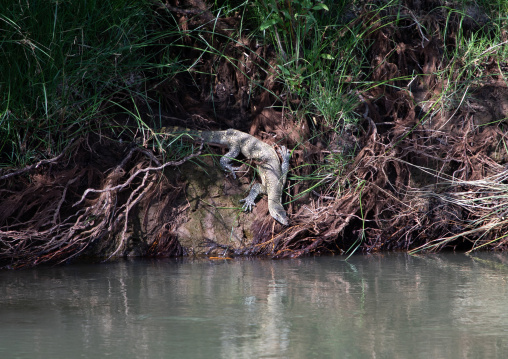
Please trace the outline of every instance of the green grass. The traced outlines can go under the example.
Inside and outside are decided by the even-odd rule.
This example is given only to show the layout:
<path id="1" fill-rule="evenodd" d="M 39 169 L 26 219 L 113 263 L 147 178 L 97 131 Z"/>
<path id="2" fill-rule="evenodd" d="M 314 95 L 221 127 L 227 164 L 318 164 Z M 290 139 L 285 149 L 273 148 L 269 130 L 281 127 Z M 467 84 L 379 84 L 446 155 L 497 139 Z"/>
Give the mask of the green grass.
<path id="1" fill-rule="evenodd" d="M 360 54 L 357 50 L 362 48 L 362 39 L 360 26 L 348 27 L 350 20 L 346 17 L 349 1 L 327 1 L 321 2 L 305 0 L 290 2 L 291 6 L 272 0 L 261 0 L 255 2 L 254 6 L 260 20 L 259 33 L 264 42 L 272 42 L 277 49 L 279 56 L 278 73 L 289 99 L 300 99 L 299 105 L 293 105 L 288 101 L 289 110 L 298 111 L 300 116 L 322 116 L 328 127 L 333 128 L 342 120 L 350 121 L 354 118 L 350 115 L 357 102 L 356 98 L 349 93 L 352 87 L 347 81 L 351 73 L 359 74 L 363 72 L 357 58 Z"/>
<path id="2" fill-rule="evenodd" d="M 0 90 L 0 167 L 18 167 L 58 154 L 70 139 L 112 124 L 108 120 L 119 110 L 115 104 L 127 100 L 148 101 L 145 84 L 170 78 L 181 69 L 178 59 L 169 53 L 166 44 L 168 38 L 175 35 L 174 26 L 162 16 L 156 17 L 150 1 L 135 1 L 116 0 L 107 2 L 97 1 L 55 2 L 46 1 L 2 2 L 0 6 Z"/>
<path id="3" fill-rule="evenodd" d="M 197 72 L 196 62 L 179 60 L 178 47 L 184 49 L 187 46 L 174 40 L 185 35 L 179 29 L 168 11 L 162 15 L 156 12 L 151 1 L 5 2 L 0 5 L 0 29 L 5 36 L 0 39 L 0 167 L 21 167 L 45 158 L 56 156 L 72 138 L 115 126 L 111 119 L 122 112 L 137 121 L 139 127 L 148 128 L 136 110 L 144 104 L 157 119 L 157 99 L 146 90 L 149 85 L 168 80 L 181 71 Z M 323 116 L 329 128 L 336 128 L 338 123 L 354 121 L 352 113 L 358 98 L 351 92 L 352 84 L 343 82 L 348 73 L 357 71 L 354 56 L 351 57 L 361 38 L 355 40 L 354 30 L 336 24 L 348 2 L 321 4 L 306 1 L 296 2 L 289 19 L 283 9 L 267 17 L 277 21 L 277 27 L 266 28 L 255 35 L 255 14 L 263 15 L 263 11 L 276 9 L 276 2 L 226 3 L 214 9 L 216 15 L 242 13 L 241 29 L 254 31 L 254 36 L 260 36 L 264 42 L 283 36 L 277 45 L 290 55 L 285 61 L 281 55 L 279 81 L 283 81 L 290 97 L 303 99 L 300 106 L 292 106 L 291 111 L 300 111 L 306 117 Z M 224 58 L 238 68 L 238 59 L 228 57 L 200 34 L 210 31 L 206 29 L 185 33 L 202 46 L 194 47 L 202 56 L 212 55 Z M 236 37 L 220 40 L 238 44 Z M 342 29 L 340 38 L 330 37 Z M 262 22 L 257 29 L 263 29 Z"/>
<path id="4" fill-rule="evenodd" d="M 150 97 L 146 87 L 172 78 L 180 71 L 198 71 L 196 63 L 179 59 L 177 47 L 186 47 L 173 39 L 183 36 L 169 12 L 155 12 L 153 2 L 115 0 L 107 2 L 94 1 L 72 2 L 3 2 L 0 6 L 0 103 L 0 166 L 17 167 L 58 154 L 69 139 L 111 124 L 110 118 L 134 104 L 152 108 L 159 99 Z M 370 87 L 384 85 L 369 83 L 369 72 L 365 57 L 367 50 L 366 36 L 371 29 L 362 27 L 349 14 L 364 2 L 297 0 L 287 4 L 271 0 L 259 0 L 252 2 L 223 2 L 212 9 L 217 16 L 242 15 L 240 28 L 264 43 L 272 43 L 279 53 L 278 79 L 284 86 L 284 94 L 288 100 L 281 102 L 286 109 L 315 126 L 316 134 L 334 131 L 340 134 L 345 126 L 356 123 L 360 117 L 353 110 L 360 104 L 357 94 Z M 447 86 L 436 100 L 442 104 L 433 110 L 454 107 L 467 99 L 467 91 L 484 79 L 483 64 L 492 56 L 500 59 L 508 57 L 508 47 L 501 36 L 507 24 L 505 15 L 508 10 L 506 0 L 491 1 L 460 1 L 446 9 L 450 24 L 440 36 L 445 39 L 453 21 L 463 23 L 470 13 L 466 10 L 479 4 L 489 18 L 485 30 L 466 35 L 459 27 L 456 43 L 446 47 L 448 63 L 439 69 L 437 75 L 448 79 Z M 238 60 L 230 58 L 195 31 L 185 35 L 200 42 L 202 54 L 221 56 L 237 67 Z M 380 13 L 392 6 L 397 8 L 399 1 L 391 1 L 381 6 L 369 5 L 373 13 Z M 399 19 L 380 18 L 379 22 L 384 26 Z M 229 40 L 215 33 L 227 42 L 239 44 L 234 34 Z"/>
<path id="5" fill-rule="evenodd" d="M 432 103 L 438 103 L 438 106 L 433 106 L 433 111 L 456 111 L 467 102 L 470 91 L 483 85 L 489 80 L 491 69 L 487 69 L 489 61 L 493 60 L 500 64 L 508 55 L 508 42 L 504 33 L 508 23 L 506 13 L 508 6 L 506 1 L 501 0 L 497 1 L 462 1 L 454 7 L 443 7 L 447 16 L 445 25 L 442 32 L 439 36 L 446 41 L 447 37 L 452 33 L 454 41 L 445 45 L 444 61 L 435 74 L 444 85 L 438 96 L 428 100 Z M 508 83 L 504 73 L 499 69 L 500 75 L 505 83 Z M 471 22 L 475 22 L 475 31 L 470 30 Z"/>

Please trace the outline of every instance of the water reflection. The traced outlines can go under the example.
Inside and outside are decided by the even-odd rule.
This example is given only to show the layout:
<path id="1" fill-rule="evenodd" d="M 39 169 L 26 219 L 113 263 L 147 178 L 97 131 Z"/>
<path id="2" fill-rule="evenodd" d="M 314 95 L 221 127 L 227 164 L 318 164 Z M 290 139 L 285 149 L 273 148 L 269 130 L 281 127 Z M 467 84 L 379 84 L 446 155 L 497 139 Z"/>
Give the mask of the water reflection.
<path id="1" fill-rule="evenodd" d="M 49 358 L 108 356 L 131 358 L 385 358 L 503 358 L 508 350 L 508 326 L 507 291 L 508 257 L 500 254 L 481 254 L 470 257 L 458 254 L 412 257 L 400 254 L 395 255 L 343 258 L 308 258 L 284 261 L 260 260 L 235 260 L 231 261 L 185 260 L 130 261 L 111 264 L 44 268 L 15 272 L 0 272 L 0 357 Z"/>

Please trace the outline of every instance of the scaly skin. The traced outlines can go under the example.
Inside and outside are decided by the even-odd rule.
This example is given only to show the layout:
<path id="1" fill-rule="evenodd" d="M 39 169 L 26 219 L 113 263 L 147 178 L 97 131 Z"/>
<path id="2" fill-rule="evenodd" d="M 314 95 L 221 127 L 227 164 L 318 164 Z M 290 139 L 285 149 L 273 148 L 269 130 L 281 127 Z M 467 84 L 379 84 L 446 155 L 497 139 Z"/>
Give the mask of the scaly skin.
<path id="1" fill-rule="evenodd" d="M 288 225 L 288 220 L 286 212 L 283 207 L 281 202 L 283 190 L 289 168 L 290 152 L 282 145 L 279 152 L 283 160 L 282 165 L 276 152 L 273 147 L 246 133 L 234 129 L 230 129 L 223 131 L 203 131 L 177 127 L 163 128 L 158 132 L 165 134 L 175 135 L 180 134 L 186 134 L 190 136 L 195 140 L 211 144 L 215 144 L 227 146 L 229 150 L 220 160 L 220 164 L 224 170 L 231 173 L 236 180 L 236 176 L 235 171 L 240 168 L 233 167 L 231 163 L 241 152 L 246 158 L 254 160 L 258 162 L 258 169 L 261 179 L 261 183 L 255 183 L 252 187 L 249 194 L 245 199 L 240 201 L 244 203 L 242 207 L 243 211 L 251 211 L 253 206 L 255 206 L 255 200 L 259 194 L 266 194 L 268 198 L 268 207 L 270 215 L 279 222 L 284 225 Z"/>

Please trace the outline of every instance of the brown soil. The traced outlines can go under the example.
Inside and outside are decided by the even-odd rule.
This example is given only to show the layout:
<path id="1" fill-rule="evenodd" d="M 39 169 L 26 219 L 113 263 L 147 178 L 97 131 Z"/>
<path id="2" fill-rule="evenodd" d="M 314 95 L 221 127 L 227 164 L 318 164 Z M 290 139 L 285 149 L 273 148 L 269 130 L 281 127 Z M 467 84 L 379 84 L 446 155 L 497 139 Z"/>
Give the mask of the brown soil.
<path id="1" fill-rule="evenodd" d="M 312 183 L 289 183 L 288 192 L 296 200 L 287 206 L 291 224 L 285 228 L 274 223 L 261 199 L 250 230 L 254 238 L 238 247 L 215 239 L 203 239 L 204 252 L 219 248 L 222 254 L 284 256 L 298 256 L 310 253 L 342 253 L 357 246 L 365 252 L 416 248 L 440 238 L 454 238 L 438 247 L 469 249 L 490 241 L 506 233 L 508 225 L 503 223 L 488 230 L 472 231 L 472 223 L 486 224 L 490 208 L 471 211 L 451 200 L 457 193 L 476 192 L 475 181 L 505 173 L 508 158 L 502 142 L 506 140 L 508 92 L 504 76 L 506 65 L 491 58 L 477 65 L 490 74 L 469 88 L 467 99 L 446 108 L 431 101 L 448 85 L 434 74 L 446 66 L 442 49 L 453 44 L 457 28 L 450 30 L 446 39 L 438 36 L 449 14 L 435 10 L 439 2 L 420 2 L 407 0 L 407 24 L 397 28 L 391 25 L 373 28 L 367 39 L 371 46 L 367 55 L 372 69 L 370 81 L 381 83 L 387 80 L 424 73 L 410 82 L 400 81 L 359 94 L 362 102 L 357 111 L 362 120 L 359 128 L 345 132 L 341 138 L 327 128 L 316 128 L 325 135 L 310 138 L 315 121 L 305 118 L 296 118 L 279 110 L 285 104 L 284 90 L 274 70 L 268 70 L 267 59 L 274 65 L 276 54 L 271 46 L 260 46 L 245 36 L 238 40 L 253 51 L 248 57 L 242 47 L 216 36 L 206 39 L 227 56 L 205 55 L 193 75 L 186 73 L 152 88 L 163 101 L 167 125 L 217 129 L 234 128 L 250 133 L 267 142 L 294 148 L 303 143 L 293 154 L 290 177 L 309 175 L 313 168 L 302 164 L 323 164 L 331 149 L 357 148 L 352 162 L 334 179 L 343 187 L 340 194 L 333 188 L 323 188 L 298 198 Z M 119 255 L 185 255 L 189 249 L 178 240 L 177 229 L 189 219 L 185 185 L 179 177 L 165 176 L 164 169 L 179 166 L 189 158 L 162 165 L 161 156 L 150 148 L 141 148 L 117 140 L 119 135 L 112 133 L 107 136 L 90 135 L 75 141 L 59 157 L 0 177 L 0 267 L 18 267 L 66 261 L 78 256 L 106 258 Z M 181 8 L 169 7 L 182 24 L 191 28 L 207 24 L 211 15 L 201 1 L 187 1 Z M 211 23 L 215 31 L 231 36 L 239 18 L 222 18 Z M 366 7 L 357 14 L 356 21 L 370 28 L 379 18 Z M 485 248 L 505 249 L 508 241 L 500 239 Z M 186 58 L 198 58 L 202 52 L 188 48 Z M 476 23 L 466 24 L 471 32 L 478 31 Z M 425 26 L 426 34 L 420 33 L 419 23 Z M 492 209 L 500 203 L 488 202 Z M 191 46 L 193 39 L 182 39 Z M 252 86 L 255 79 L 262 87 Z M 234 65 L 227 58 L 237 59 Z M 484 191 L 478 197 L 490 195 Z"/>

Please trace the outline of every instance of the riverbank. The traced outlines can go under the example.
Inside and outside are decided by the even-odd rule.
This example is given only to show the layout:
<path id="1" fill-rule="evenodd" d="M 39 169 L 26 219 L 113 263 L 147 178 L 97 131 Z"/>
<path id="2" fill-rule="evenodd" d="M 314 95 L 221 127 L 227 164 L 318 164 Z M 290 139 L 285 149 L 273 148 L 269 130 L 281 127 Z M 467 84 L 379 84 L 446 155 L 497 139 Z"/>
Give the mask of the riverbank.
<path id="1" fill-rule="evenodd" d="M 9 35 L 2 43 L 1 93 L 0 266 L 13 268 L 66 261 L 82 256 L 104 260 L 115 256 L 236 255 L 300 256 L 304 254 L 370 252 L 389 250 L 434 251 L 450 248 L 457 250 L 506 249 L 508 152 L 506 141 L 508 102 L 506 8 L 505 2 L 400 2 L 292 2 L 290 7 L 278 7 L 277 2 L 226 2 L 214 5 L 199 1 L 182 2 L 178 7 L 153 1 L 135 2 L 118 1 L 70 8 L 70 4 L 2 5 L 2 26 Z M 212 130 L 235 128 L 292 151 L 291 166 L 283 199 L 291 223 L 285 228 L 268 215 L 266 198 L 259 199 L 253 213 L 242 213 L 240 203 L 256 176 L 255 163 L 240 159 L 245 173 L 236 181 L 220 171 L 218 160 L 225 150 L 198 146 L 186 140 L 166 140 L 152 129 L 173 125 Z"/>

